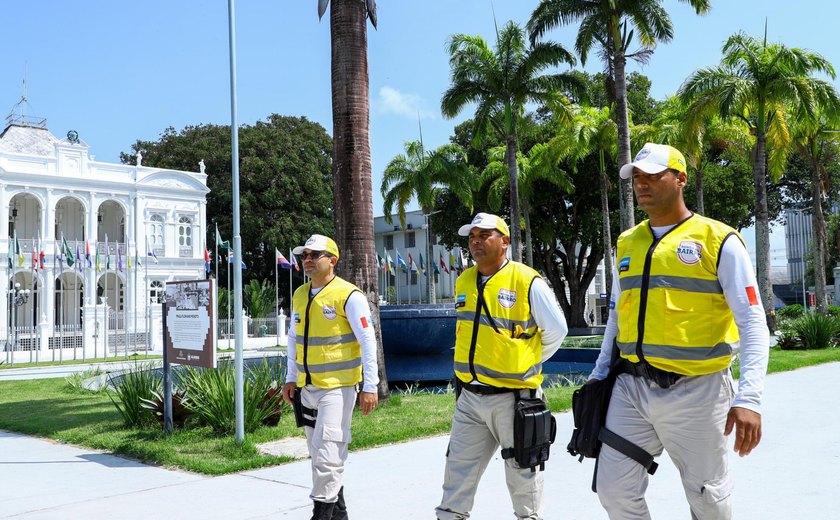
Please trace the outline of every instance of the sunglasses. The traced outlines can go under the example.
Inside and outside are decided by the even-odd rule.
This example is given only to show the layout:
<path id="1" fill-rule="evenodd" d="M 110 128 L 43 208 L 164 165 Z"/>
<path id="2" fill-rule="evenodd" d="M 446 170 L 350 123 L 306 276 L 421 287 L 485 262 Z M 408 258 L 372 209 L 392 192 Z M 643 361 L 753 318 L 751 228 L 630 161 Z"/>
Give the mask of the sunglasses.
<path id="1" fill-rule="evenodd" d="M 312 260 L 316 260 L 322 257 L 327 255 L 327 253 L 323 251 L 313 251 L 313 252 L 306 253 L 308 252 L 303 252 L 300 256 L 302 260 L 306 260 L 307 258 L 311 258 Z"/>

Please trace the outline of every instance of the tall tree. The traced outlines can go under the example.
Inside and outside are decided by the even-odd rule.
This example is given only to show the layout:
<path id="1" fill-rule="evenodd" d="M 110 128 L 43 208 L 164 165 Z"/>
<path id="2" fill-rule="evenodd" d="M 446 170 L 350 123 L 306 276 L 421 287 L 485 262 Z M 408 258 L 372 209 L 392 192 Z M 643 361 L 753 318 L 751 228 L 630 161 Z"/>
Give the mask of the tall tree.
<path id="1" fill-rule="evenodd" d="M 467 162 L 464 150 L 456 144 L 444 145 L 430 152 L 426 152 L 420 140 L 405 143 L 405 154 L 401 154 L 392 159 L 384 171 L 381 186 L 381 192 L 383 196 L 383 210 L 386 222 L 392 223 L 391 216 L 395 205 L 401 225 L 405 228 L 405 210 L 412 198 L 416 198 L 423 214 L 430 217 L 434 211 L 440 190 L 446 189 L 456 196 L 461 203 L 472 210 L 472 201 L 474 180 Z M 429 302 L 434 303 L 435 299 L 434 276 L 431 267 L 434 260 L 432 254 L 432 229 L 427 228 L 427 257 L 430 269 L 427 273 L 427 297 Z M 428 222 L 431 228 L 432 220 L 429 218 Z"/>
<path id="2" fill-rule="evenodd" d="M 574 65 L 575 57 L 559 44 L 543 43 L 527 48 L 524 30 L 513 22 L 508 22 L 497 34 L 496 47 L 493 51 L 481 36 L 453 35 L 448 44 L 451 72 L 451 84 L 443 96 L 440 106 L 445 117 L 453 118 L 468 104 L 476 103 L 474 138 L 481 140 L 491 129 L 504 138 L 506 149 L 505 161 L 509 170 L 511 219 L 511 239 L 514 260 L 522 260 L 521 223 L 517 162 L 517 122 L 522 116 L 525 104 L 529 102 L 558 107 L 564 102 L 561 91 L 583 92 L 583 86 L 577 77 L 569 73 L 541 74 L 545 69 L 563 64 Z"/>
<path id="3" fill-rule="evenodd" d="M 630 162 L 630 128 L 627 101 L 627 87 L 625 73 L 627 58 L 647 61 L 656 42 L 669 42 L 673 36 L 673 28 L 670 17 L 662 6 L 663 0 L 541 0 L 527 25 L 532 43 L 536 42 L 549 30 L 555 27 L 580 22 L 575 47 L 584 65 L 592 47 L 598 47 L 605 61 L 607 71 L 613 81 L 615 98 L 618 136 L 618 168 Z M 633 210 L 633 196 L 629 180 L 622 180 L 620 202 L 622 230 L 632 227 L 635 221 Z M 691 5 L 699 15 L 710 10 L 710 0 L 681 0 Z M 641 51 L 629 52 L 635 32 L 642 47 Z"/>
<path id="4" fill-rule="evenodd" d="M 373 196 L 369 131 L 369 83 L 367 53 L 367 18 L 376 27 L 375 0 L 318 0 L 319 17 L 324 15 L 328 3 L 330 8 L 332 106 L 333 120 L 333 158 L 334 212 L 335 237 L 342 250 L 342 260 L 338 267 L 340 274 L 357 285 L 367 296 L 373 315 L 377 338 L 377 354 L 379 369 L 379 395 L 381 399 L 388 394 L 388 387 L 379 325 L 378 266 L 375 249 L 373 222 Z"/>
<path id="5" fill-rule="evenodd" d="M 721 66 L 697 70 L 682 85 L 678 94 L 697 111 L 706 112 L 709 106 L 716 107 L 723 118 L 739 118 L 748 124 L 756 137 L 752 155 L 754 163 L 753 171 L 756 196 L 756 253 L 757 277 L 769 328 L 774 331 L 776 324 L 770 270 L 769 222 L 767 198 L 767 172 L 769 167 L 771 179 L 776 180 L 782 175 L 790 148 L 791 139 L 788 122 L 788 111 L 792 112 L 799 120 L 816 119 L 819 104 L 836 98 L 836 93 L 828 82 L 810 76 L 816 73 L 824 73 L 834 78 L 835 74 L 832 65 L 821 55 L 805 50 L 759 40 L 742 33 L 730 37 L 723 46 Z"/>
<path id="6" fill-rule="evenodd" d="M 241 125 L 239 131 L 241 173 L 240 177 L 242 217 L 241 231 L 243 259 L 249 268 L 242 275 L 247 279 L 274 279 L 275 261 L 273 251 L 275 247 L 282 250 L 298 245 L 312 233 L 332 234 L 332 180 L 331 169 L 332 141 L 323 126 L 304 117 L 292 117 L 273 114 L 251 125 Z M 156 141 L 137 141 L 131 145 L 131 151 L 121 153 L 120 161 L 134 165 L 137 151 L 142 151 L 145 166 L 191 171 L 199 170 L 199 161 L 204 162 L 210 192 L 207 196 L 207 236 L 194 238 L 201 241 L 200 248 L 206 244 L 212 255 L 215 242 L 215 226 L 218 225 L 221 235 L 228 240 L 232 236 L 231 163 L 230 125 L 204 124 L 181 129 L 167 128 Z M 226 286 L 226 268 L 219 269 L 219 287 Z M 288 284 L 288 278 L 280 279 L 281 286 Z M 294 273 L 298 281 L 302 281 L 301 273 Z M 286 287 L 280 294 L 289 294 Z"/>
<path id="7" fill-rule="evenodd" d="M 811 172 L 811 189 L 812 245 L 815 293 L 816 304 L 819 312 L 826 313 L 828 301 L 826 287 L 826 265 L 829 255 L 827 239 L 827 228 L 823 207 L 828 197 L 829 180 L 828 165 L 838 158 L 834 155 L 835 146 L 826 146 L 827 141 L 836 141 L 836 131 L 840 130 L 840 104 L 819 107 L 817 117 L 795 122 L 792 126 L 792 135 L 797 151 L 808 162 Z"/>

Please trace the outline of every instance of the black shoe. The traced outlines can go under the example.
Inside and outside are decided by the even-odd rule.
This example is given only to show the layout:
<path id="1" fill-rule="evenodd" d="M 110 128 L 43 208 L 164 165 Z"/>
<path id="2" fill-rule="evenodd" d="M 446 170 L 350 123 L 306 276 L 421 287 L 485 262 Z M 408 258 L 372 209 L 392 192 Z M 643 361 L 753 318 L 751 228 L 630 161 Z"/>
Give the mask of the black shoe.
<path id="1" fill-rule="evenodd" d="M 335 504 L 333 511 L 332 516 L 330 520 L 348 520 L 348 517 L 346 505 L 343 493 L 343 486 L 338 493 L 338 499 Z"/>
<path id="2" fill-rule="evenodd" d="M 336 503 L 330 503 L 315 501 L 313 501 L 313 515 L 311 520 L 332 520 Z"/>

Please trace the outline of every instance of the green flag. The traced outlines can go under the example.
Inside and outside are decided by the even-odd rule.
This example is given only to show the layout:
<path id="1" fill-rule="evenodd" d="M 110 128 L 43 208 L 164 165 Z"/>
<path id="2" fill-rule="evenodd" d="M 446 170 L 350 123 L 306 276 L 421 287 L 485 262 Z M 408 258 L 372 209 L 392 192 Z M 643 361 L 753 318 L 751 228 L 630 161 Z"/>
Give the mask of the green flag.
<path id="1" fill-rule="evenodd" d="M 229 250 L 233 249 L 228 241 L 223 241 L 217 227 L 216 228 L 216 242 L 218 247 L 221 247 Z"/>
<path id="2" fill-rule="evenodd" d="M 75 263 L 75 258 L 73 253 L 71 249 L 64 238 L 62 238 L 62 252 L 65 257 L 65 260 L 68 267 L 72 267 Z"/>

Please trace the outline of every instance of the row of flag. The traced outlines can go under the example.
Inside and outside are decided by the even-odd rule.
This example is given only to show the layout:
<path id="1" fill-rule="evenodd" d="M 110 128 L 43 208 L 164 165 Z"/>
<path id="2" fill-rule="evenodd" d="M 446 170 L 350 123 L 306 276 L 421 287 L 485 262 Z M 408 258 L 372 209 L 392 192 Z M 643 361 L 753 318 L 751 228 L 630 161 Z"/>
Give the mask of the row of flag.
<path id="1" fill-rule="evenodd" d="M 404 273 L 412 272 L 427 275 L 427 268 L 422 253 L 419 254 L 419 266 L 415 261 L 411 252 L 408 253 L 408 262 L 405 261 L 398 250 L 395 251 L 397 260 L 396 267 L 388 251 L 384 251 L 384 257 L 377 254 L 378 267 L 389 274 L 396 274 L 397 267 Z M 439 254 L 439 264 L 431 261 L 431 267 L 434 273 L 438 274 L 442 271 L 447 274 L 452 273 L 460 274 L 465 268 L 465 263 L 460 254 L 456 256 L 454 252 L 450 251 L 449 258 L 449 264 L 448 266 L 441 251 Z"/>
<path id="2" fill-rule="evenodd" d="M 106 235 L 104 260 L 100 255 L 96 241 L 84 240 L 82 246 L 79 241 L 75 241 L 75 253 L 65 238 L 54 243 L 53 268 L 56 268 L 56 261 L 64 271 L 65 267 L 82 271 L 95 268 L 99 272 L 115 269 L 120 272 L 141 266 L 139 254 L 135 250 L 135 255 L 124 255 L 121 246 L 117 243 L 116 252 L 116 265 L 112 268 L 109 243 Z M 43 240 L 31 239 L 32 245 L 30 254 L 23 254 L 19 239 L 15 236 L 9 239 L 9 244 L 7 258 L 8 269 L 23 268 L 31 269 L 34 271 L 46 269 L 46 253 Z M 149 250 L 147 254 L 154 262 L 158 264 L 158 259 L 154 250 Z M 92 257 L 91 253 L 91 241 L 95 252 Z M 133 256 L 135 261 L 131 261 Z"/>

